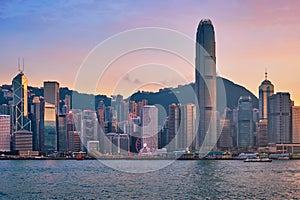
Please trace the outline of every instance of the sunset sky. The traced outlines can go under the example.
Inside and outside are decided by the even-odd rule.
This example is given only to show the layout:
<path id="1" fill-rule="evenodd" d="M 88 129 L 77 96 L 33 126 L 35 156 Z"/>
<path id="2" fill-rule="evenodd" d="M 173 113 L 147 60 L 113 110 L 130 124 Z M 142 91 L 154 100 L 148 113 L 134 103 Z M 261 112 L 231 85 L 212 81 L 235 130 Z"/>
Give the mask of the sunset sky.
<path id="1" fill-rule="evenodd" d="M 13 77 L 18 73 L 17 63 L 18 57 L 25 57 L 25 73 L 31 86 L 42 86 L 44 80 L 57 80 L 62 87 L 74 88 L 74 83 L 83 64 L 89 57 L 91 51 L 98 45 L 115 35 L 131 29 L 147 27 L 156 27 L 165 28 L 180 32 L 195 41 L 196 31 L 199 21 L 203 18 L 210 18 L 215 28 L 217 55 L 217 66 L 219 75 L 245 87 L 258 96 L 258 87 L 263 80 L 266 67 L 268 72 L 268 79 L 275 85 L 275 92 L 289 92 L 296 105 L 300 105 L 300 1 L 239 1 L 235 0 L 221 1 L 94 1 L 9 1 L 1 0 L 0 8 L 0 84 L 10 84 Z M 184 67 L 184 61 L 175 59 L 167 53 L 160 53 L 156 51 L 145 50 L 132 53 L 115 61 L 109 69 L 105 71 L 106 77 L 101 77 L 90 87 L 96 87 L 95 92 L 109 95 L 116 92 L 120 92 L 126 97 L 131 93 L 139 89 L 155 90 L 161 87 L 172 87 L 194 81 L 194 72 L 192 67 Z M 124 67 L 135 65 L 131 69 Z"/>

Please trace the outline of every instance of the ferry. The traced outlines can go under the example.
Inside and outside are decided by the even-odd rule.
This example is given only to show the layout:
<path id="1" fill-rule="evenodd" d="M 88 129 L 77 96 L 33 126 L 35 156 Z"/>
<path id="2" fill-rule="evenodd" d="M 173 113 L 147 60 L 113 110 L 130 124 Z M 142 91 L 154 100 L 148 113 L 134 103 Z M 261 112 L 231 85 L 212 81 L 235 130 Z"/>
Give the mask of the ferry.
<path id="1" fill-rule="evenodd" d="M 261 158 L 258 157 L 254 158 L 248 158 L 243 161 L 245 162 L 272 162 L 272 159 L 266 158 Z"/>

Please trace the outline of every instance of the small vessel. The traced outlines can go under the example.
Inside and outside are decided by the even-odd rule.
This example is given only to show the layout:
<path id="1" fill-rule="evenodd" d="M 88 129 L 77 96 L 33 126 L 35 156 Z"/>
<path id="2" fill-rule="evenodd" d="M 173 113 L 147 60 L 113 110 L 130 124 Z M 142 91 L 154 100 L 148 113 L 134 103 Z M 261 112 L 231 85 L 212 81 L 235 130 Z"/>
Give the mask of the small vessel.
<path id="1" fill-rule="evenodd" d="M 84 156 L 82 155 L 77 155 L 76 158 L 76 160 L 84 160 Z"/>
<path id="2" fill-rule="evenodd" d="M 272 159 L 266 158 L 262 158 L 256 157 L 258 158 L 248 158 L 243 161 L 245 162 L 272 162 Z"/>

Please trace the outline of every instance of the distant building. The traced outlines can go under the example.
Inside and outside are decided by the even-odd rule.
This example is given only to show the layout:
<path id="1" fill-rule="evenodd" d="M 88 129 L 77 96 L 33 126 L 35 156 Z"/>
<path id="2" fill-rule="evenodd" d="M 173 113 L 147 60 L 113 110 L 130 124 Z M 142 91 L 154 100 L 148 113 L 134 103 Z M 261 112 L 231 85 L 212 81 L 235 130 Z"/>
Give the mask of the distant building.
<path id="1" fill-rule="evenodd" d="M 265 74 L 265 79 L 261 84 L 259 87 L 259 118 L 262 119 L 267 119 L 268 117 L 268 98 L 274 94 L 274 86 L 267 78 L 267 71 Z"/>
<path id="2" fill-rule="evenodd" d="M 61 152 L 67 152 L 68 148 L 67 149 L 68 144 L 67 139 L 68 136 L 67 131 L 67 122 L 66 115 L 63 114 L 58 116 L 58 151 Z"/>
<path id="3" fill-rule="evenodd" d="M 68 131 L 68 151 L 71 152 L 80 152 L 81 150 L 81 145 L 80 132 L 78 131 Z"/>
<path id="4" fill-rule="evenodd" d="M 87 151 L 88 153 L 92 153 L 99 152 L 99 141 L 87 141 Z"/>
<path id="5" fill-rule="evenodd" d="M 237 146 L 245 148 L 246 147 L 251 147 L 253 144 L 253 113 L 251 97 L 249 96 L 242 96 L 244 97 L 240 97 L 238 104 L 238 125 L 237 132 L 238 130 L 237 139 Z"/>
<path id="6" fill-rule="evenodd" d="M 5 152 L 3 151 L 7 151 L 7 152 L 11 150 L 11 145 L 10 147 L 11 142 L 10 127 L 10 116 L 8 115 L 0 115 L 0 151 Z"/>
<path id="7" fill-rule="evenodd" d="M 256 123 L 257 137 L 257 146 L 260 147 L 266 147 L 268 144 L 268 120 L 266 119 L 261 119 L 263 120 L 258 120 L 260 121 Z"/>
<path id="8" fill-rule="evenodd" d="M 157 150 L 158 144 L 158 108 L 155 106 L 151 105 L 147 105 L 143 107 L 142 112 L 142 129 L 141 144 L 145 144 L 145 142 L 150 149 L 152 153 L 153 152 Z"/>
<path id="9" fill-rule="evenodd" d="M 167 147 L 168 151 L 174 151 L 178 149 L 178 145 L 177 138 L 179 138 L 179 131 L 181 116 L 180 109 L 179 105 L 173 104 L 171 105 L 169 105 L 169 111 L 168 124 L 169 134 L 168 143 Z"/>
<path id="10" fill-rule="evenodd" d="M 40 98 L 36 96 L 33 99 L 31 106 L 31 112 L 30 116 L 31 116 L 33 139 L 33 150 L 36 151 L 41 151 L 42 149 L 42 145 L 41 147 L 42 141 L 41 122 L 41 105 Z"/>
<path id="11" fill-rule="evenodd" d="M 46 154 L 49 154 L 53 152 L 58 150 L 58 143 L 57 145 L 58 137 L 57 139 L 58 131 L 58 126 L 57 128 L 58 123 L 57 120 L 59 112 L 59 83 L 57 82 L 51 81 L 47 81 L 45 82 L 44 83 L 44 116 L 43 120 L 44 124 L 44 150 Z"/>
<path id="12" fill-rule="evenodd" d="M 32 151 L 32 132 L 25 130 L 21 130 L 13 133 L 12 140 L 12 144 L 13 150 L 18 151 Z"/>
<path id="13" fill-rule="evenodd" d="M 228 118 L 222 118 L 221 120 L 220 118 L 220 123 L 223 127 L 221 131 L 221 134 L 219 138 L 219 143 L 218 143 L 219 148 L 227 150 L 233 146 L 232 141 L 232 131 L 231 120 Z"/>
<path id="14" fill-rule="evenodd" d="M 82 150 L 84 151 L 86 150 L 88 141 L 99 141 L 98 136 L 98 130 L 97 125 L 98 127 L 98 121 L 97 116 L 95 111 L 89 110 L 84 110 L 82 113 L 81 132 Z"/>
<path id="15" fill-rule="evenodd" d="M 300 143 L 300 106 L 292 106 L 292 143 Z"/>
<path id="16" fill-rule="evenodd" d="M 292 103 L 290 99 L 290 94 L 285 92 L 279 92 L 269 97 L 269 103 L 268 124 L 268 137 L 269 143 L 274 143 L 278 144 L 285 143 L 291 143 L 292 139 L 291 132 L 291 111 L 290 113 Z"/>

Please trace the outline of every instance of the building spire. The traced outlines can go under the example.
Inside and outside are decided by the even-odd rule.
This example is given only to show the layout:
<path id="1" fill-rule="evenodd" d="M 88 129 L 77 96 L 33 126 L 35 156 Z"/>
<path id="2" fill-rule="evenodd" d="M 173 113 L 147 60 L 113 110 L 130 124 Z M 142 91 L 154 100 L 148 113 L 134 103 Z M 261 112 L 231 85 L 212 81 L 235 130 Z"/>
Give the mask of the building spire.
<path id="1" fill-rule="evenodd" d="M 20 57 L 18 57 L 18 72 L 22 71 L 20 69 Z"/>
<path id="2" fill-rule="evenodd" d="M 265 80 L 267 80 L 267 68 L 265 68 Z"/>

